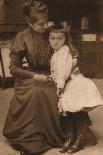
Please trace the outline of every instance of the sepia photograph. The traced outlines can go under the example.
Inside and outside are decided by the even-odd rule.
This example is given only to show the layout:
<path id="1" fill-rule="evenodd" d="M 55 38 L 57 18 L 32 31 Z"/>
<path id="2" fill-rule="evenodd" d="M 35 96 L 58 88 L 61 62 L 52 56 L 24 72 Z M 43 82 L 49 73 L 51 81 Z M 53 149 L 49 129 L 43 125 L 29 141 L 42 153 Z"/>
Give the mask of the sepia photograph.
<path id="1" fill-rule="evenodd" d="M 68 155 L 72 154 L 77 155 L 103 155 L 103 74 L 103 0 L 0 0 L 0 155 Z"/>

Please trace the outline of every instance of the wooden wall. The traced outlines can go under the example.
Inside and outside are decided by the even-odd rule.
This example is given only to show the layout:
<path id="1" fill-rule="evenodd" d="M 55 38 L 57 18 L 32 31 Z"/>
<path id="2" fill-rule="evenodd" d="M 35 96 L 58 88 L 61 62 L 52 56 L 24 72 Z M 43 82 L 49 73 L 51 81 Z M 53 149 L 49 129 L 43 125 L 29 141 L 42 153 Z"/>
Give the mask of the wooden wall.
<path id="1" fill-rule="evenodd" d="M 72 25 L 77 29 L 80 28 L 80 21 L 82 16 L 88 16 L 90 21 L 90 25 L 91 29 L 93 29 L 97 31 L 99 30 L 99 31 L 103 29 L 103 0 L 42 0 L 44 1 L 48 4 L 50 12 L 49 17 L 50 15 L 50 19 L 55 20 L 70 20 L 72 21 Z M 0 0 L 0 32 L 8 32 L 14 31 L 12 32 L 18 31 L 25 27 L 25 22 L 24 17 L 22 11 L 22 3 L 26 0 Z"/>
<path id="2" fill-rule="evenodd" d="M 25 27 L 25 23 L 24 16 L 22 12 L 22 4 L 24 0 L 0 0 L 0 32 L 16 32 L 21 30 Z"/>

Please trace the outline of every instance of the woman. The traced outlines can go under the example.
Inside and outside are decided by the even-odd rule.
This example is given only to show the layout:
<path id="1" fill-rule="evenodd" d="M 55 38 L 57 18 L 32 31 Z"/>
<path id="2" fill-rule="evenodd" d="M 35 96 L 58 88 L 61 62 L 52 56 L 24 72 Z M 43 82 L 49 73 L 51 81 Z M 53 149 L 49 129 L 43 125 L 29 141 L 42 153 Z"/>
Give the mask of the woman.
<path id="1" fill-rule="evenodd" d="M 56 94 L 56 90 L 53 83 L 48 81 L 48 75 L 50 72 L 49 67 L 50 69 L 50 61 L 52 54 L 49 48 L 48 40 L 46 37 L 46 33 L 48 18 L 48 11 L 47 6 L 43 3 L 36 0 L 26 0 L 23 6 L 23 11 L 27 18 L 28 25 L 29 25 L 28 29 L 27 29 L 22 32 L 18 33 L 12 45 L 11 52 L 11 59 L 10 68 L 11 74 L 15 77 L 15 81 L 14 92 L 15 94 L 11 101 L 10 107 L 8 113 L 3 132 L 4 136 L 8 138 L 12 146 L 21 151 L 21 154 L 39 154 L 54 147 L 58 147 L 61 146 L 65 137 L 63 133 L 60 125 L 60 121 L 57 110 L 58 110 L 58 99 Z M 23 58 L 25 57 L 28 63 L 28 67 L 26 70 L 22 68 L 23 62 Z"/>
<path id="2" fill-rule="evenodd" d="M 57 112 L 57 100 L 56 91 L 54 85 L 48 81 L 47 76 L 49 73 L 49 63 L 51 55 L 49 48 L 48 43 L 45 32 L 47 28 L 48 18 L 48 11 L 47 7 L 44 3 L 37 1 L 33 0 L 29 0 L 24 3 L 23 7 L 23 11 L 27 18 L 28 23 L 30 27 L 22 32 L 18 33 L 12 45 L 11 52 L 11 61 L 10 68 L 11 74 L 16 78 L 15 83 L 14 90 L 15 94 L 11 102 L 8 114 L 4 128 L 4 135 L 9 139 L 10 143 L 18 149 L 24 152 L 29 153 L 38 153 L 43 152 L 51 148 L 61 145 L 64 136 L 60 127 L 60 123 L 59 118 Z M 28 69 L 24 70 L 22 66 L 24 56 L 27 60 L 28 64 Z"/>

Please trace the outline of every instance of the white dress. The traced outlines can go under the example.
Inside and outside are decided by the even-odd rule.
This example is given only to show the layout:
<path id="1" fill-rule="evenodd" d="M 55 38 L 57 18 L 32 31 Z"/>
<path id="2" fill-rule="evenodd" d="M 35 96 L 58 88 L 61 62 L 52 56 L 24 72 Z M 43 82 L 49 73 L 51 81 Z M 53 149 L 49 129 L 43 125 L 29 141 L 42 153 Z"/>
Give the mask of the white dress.
<path id="1" fill-rule="evenodd" d="M 63 88 L 64 86 L 64 91 L 61 93 L 58 104 L 59 112 L 63 112 L 65 115 L 65 112 L 69 111 L 70 112 L 75 112 L 79 111 L 84 108 L 90 108 L 92 109 L 100 105 L 103 105 L 103 101 L 101 96 L 96 86 L 89 78 L 85 78 L 79 71 L 79 69 L 77 66 L 72 72 L 72 58 L 69 47 L 66 45 L 53 54 L 51 61 L 51 74 L 52 78 L 56 84 L 57 86 L 57 88 Z M 70 76 L 72 78 L 66 82 L 66 81 Z"/>

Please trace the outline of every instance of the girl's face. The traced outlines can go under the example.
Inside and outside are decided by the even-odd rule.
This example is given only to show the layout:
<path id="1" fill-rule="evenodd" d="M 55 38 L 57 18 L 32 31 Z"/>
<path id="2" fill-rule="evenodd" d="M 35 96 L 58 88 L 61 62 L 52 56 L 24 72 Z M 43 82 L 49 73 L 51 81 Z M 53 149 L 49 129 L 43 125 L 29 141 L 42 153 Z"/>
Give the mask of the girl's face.
<path id="1" fill-rule="evenodd" d="M 35 32 L 42 33 L 44 33 L 46 30 L 48 26 L 48 18 L 47 18 L 40 16 L 37 20 L 37 21 L 33 23 L 29 23 L 29 24 Z"/>
<path id="2" fill-rule="evenodd" d="M 49 36 L 49 40 L 51 48 L 56 51 L 60 49 L 61 47 L 65 45 L 66 39 L 65 34 L 61 32 L 50 32 Z"/>

